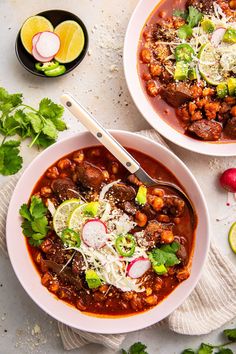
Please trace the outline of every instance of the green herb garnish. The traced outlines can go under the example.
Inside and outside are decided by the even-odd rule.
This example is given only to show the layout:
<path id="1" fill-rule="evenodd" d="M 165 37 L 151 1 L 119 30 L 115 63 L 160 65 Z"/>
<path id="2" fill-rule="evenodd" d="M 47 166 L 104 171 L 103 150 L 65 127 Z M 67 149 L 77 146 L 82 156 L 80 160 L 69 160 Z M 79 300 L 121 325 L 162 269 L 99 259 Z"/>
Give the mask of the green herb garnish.
<path id="1" fill-rule="evenodd" d="M 31 138 L 30 148 L 34 145 L 44 148 L 55 142 L 58 136 L 58 131 L 62 131 L 67 128 L 65 123 L 62 118 L 64 110 L 62 106 L 54 103 L 50 99 L 46 98 L 42 99 L 37 110 L 32 107 L 27 105 L 23 104 L 22 93 L 10 94 L 3 88 L 0 88 L 0 132 L 4 137 L 4 138 L 0 147 L 0 173 L 4 175 L 10 175 L 19 171 L 22 166 L 22 158 L 19 156 L 20 152 L 19 148 L 20 142 L 16 140 L 6 141 L 6 137 L 17 135 L 23 140 L 27 138 Z"/>
<path id="2" fill-rule="evenodd" d="M 47 210 L 41 198 L 36 196 L 32 196 L 29 206 L 26 204 L 22 205 L 19 212 L 24 220 L 21 225 L 23 232 L 24 236 L 28 238 L 30 244 L 34 246 L 39 246 L 42 242 L 43 239 L 47 234 L 49 228 L 48 225 L 48 220 L 46 216 Z"/>
<path id="3" fill-rule="evenodd" d="M 181 39 L 186 39 L 191 37 L 192 36 L 192 32 L 193 32 L 191 27 L 188 25 L 186 24 L 182 26 L 178 29 L 178 37 Z"/>
<path id="4" fill-rule="evenodd" d="M 156 273 L 161 275 L 166 273 L 167 271 L 166 267 L 168 267 L 176 265 L 180 263 L 180 261 L 176 255 L 176 253 L 179 249 L 181 245 L 177 242 L 173 242 L 172 244 L 168 245 L 164 245 L 159 248 L 156 248 L 149 252 L 148 256 L 152 264 L 153 269 L 157 272 Z"/>
<path id="5" fill-rule="evenodd" d="M 180 353 L 183 354 L 229 354 L 233 354 L 233 352 L 230 348 L 226 348 L 226 346 L 233 344 L 236 340 L 236 328 L 234 329 L 227 329 L 223 331 L 223 332 L 225 336 L 228 340 L 225 344 L 215 345 L 203 343 L 202 342 L 198 350 L 195 350 L 190 348 L 185 350 Z"/>
<path id="6" fill-rule="evenodd" d="M 146 350 L 147 346 L 144 344 L 140 342 L 136 342 L 138 343 L 135 343 L 130 347 L 128 351 L 127 351 L 123 349 L 122 350 L 122 354 L 148 354 L 148 352 Z"/>
<path id="7" fill-rule="evenodd" d="M 174 15 L 177 16 L 176 14 L 177 12 L 178 16 L 183 18 L 186 20 L 186 24 L 182 26 L 178 29 L 178 37 L 182 39 L 186 39 L 191 37 L 192 35 L 192 28 L 198 25 L 198 24 L 201 20 L 203 18 L 203 14 L 194 7 L 193 6 L 189 6 L 188 11 L 188 13 L 180 10 L 175 10 Z"/>

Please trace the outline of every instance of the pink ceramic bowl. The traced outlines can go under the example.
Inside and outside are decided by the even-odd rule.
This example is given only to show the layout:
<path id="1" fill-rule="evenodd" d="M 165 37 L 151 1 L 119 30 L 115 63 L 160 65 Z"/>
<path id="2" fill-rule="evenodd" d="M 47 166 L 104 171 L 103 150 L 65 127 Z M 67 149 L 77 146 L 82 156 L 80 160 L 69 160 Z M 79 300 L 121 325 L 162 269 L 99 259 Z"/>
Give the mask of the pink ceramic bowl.
<path id="1" fill-rule="evenodd" d="M 84 314 L 78 310 L 57 298 L 41 285 L 40 277 L 34 266 L 27 249 L 25 239 L 22 234 L 21 226 L 21 220 L 18 213 L 20 206 L 28 200 L 35 184 L 48 167 L 63 156 L 75 150 L 98 144 L 97 140 L 89 133 L 80 133 L 70 137 L 55 144 L 43 152 L 30 164 L 21 177 L 14 191 L 9 207 L 7 219 L 6 231 L 8 251 L 12 265 L 17 276 L 22 285 L 31 298 L 35 301 L 37 305 L 54 318 L 68 325 L 81 330 L 100 333 L 120 333 L 133 331 L 142 329 L 151 325 L 161 320 L 167 316 L 179 306 L 189 295 L 196 285 L 201 273 L 207 254 L 209 246 L 209 218 L 206 203 L 202 193 L 194 177 L 184 164 L 170 151 L 166 148 L 148 139 L 133 133 L 122 131 L 111 131 L 115 137 L 122 145 L 138 150 L 142 147 L 141 151 L 149 155 L 159 161 L 175 174 L 178 179 L 182 183 L 193 202 L 198 216 L 198 224 L 196 234 L 196 241 L 191 276 L 177 287 L 164 301 L 154 308 L 146 312 L 124 317 L 115 318 L 97 317 Z"/>

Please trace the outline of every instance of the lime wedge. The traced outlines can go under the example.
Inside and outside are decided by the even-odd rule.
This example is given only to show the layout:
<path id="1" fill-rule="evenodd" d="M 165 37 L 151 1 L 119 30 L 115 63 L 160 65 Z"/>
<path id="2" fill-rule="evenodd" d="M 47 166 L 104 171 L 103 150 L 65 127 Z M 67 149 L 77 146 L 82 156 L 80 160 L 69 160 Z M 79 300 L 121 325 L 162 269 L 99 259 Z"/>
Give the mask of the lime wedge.
<path id="1" fill-rule="evenodd" d="M 57 208 L 55 213 L 53 217 L 53 227 L 58 236 L 61 236 L 62 231 L 66 228 L 68 227 L 68 222 L 70 215 L 77 206 L 81 203 L 80 199 L 71 199 L 65 201 Z"/>
<path id="2" fill-rule="evenodd" d="M 231 227 L 229 231 L 228 239 L 229 241 L 230 246 L 233 252 L 236 253 L 236 222 L 234 222 Z"/>
<path id="3" fill-rule="evenodd" d="M 206 82 L 212 85 L 216 86 L 221 83 L 225 81 L 225 79 L 222 75 L 222 69 L 214 47 L 209 43 L 208 43 L 201 47 L 199 54 L 199 70 L 201 75 Z"/>
<path id="4" fill-rule="evenodd" d="M 73 230 L 77 232 L 79 232 L 81 228 L 82 225 L 86 219 L 90 217 L 86 217 L 83 212 L 84 208 L 88 205 L 88 203 L 84 203 L 84 204 L 77 206 L 76 207 L 72 212 L 69 217 L 68 222 L 68 227 Z"/>

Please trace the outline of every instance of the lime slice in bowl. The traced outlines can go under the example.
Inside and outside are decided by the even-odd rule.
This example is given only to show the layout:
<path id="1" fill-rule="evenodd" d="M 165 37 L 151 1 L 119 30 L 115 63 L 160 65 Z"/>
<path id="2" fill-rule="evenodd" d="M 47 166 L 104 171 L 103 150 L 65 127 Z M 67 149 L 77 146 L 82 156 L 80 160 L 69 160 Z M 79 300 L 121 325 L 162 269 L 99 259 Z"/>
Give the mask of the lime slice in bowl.
<path id="1" fill-rule="evenodd" d="M 223 82 L 225 82 L 225 79 L 222 74 L 222 69 L 220 65 L 220 58 L 217 54 L 215 48 L 210 44 L 212 43 L 207 43 L 201 47 L 199 54 L 199 71 L 204 80 L 208 83 L 215 86 Z"/>
<path id="2" fill-rule="evenodd" d="M 77 232 L 79 232 L 84 221 L 87 219 L 83 212 L 83 211 L 85 207 L 88 203 L 84 203 L 84 204 L 78 206 L 74 209 L 70 215 L 69 219 L 68 220 L 68 227 L 73 230 Z"/>
<path id="3" fill-rule="evenodd" d="M 53 227 L 58 236 L 60 236 L 63 230 L 68 227 L 68 221 L 70 216 L 73 211 L 81 202 L 81 200 L 79 199 L 71 199 L 65 201 L 61 204 L 59 206 L 56 210 L 56 211 L 53 217 Z"/>
<path id="4" fill-rule="evenodd" d="M 234 222 L 231 227 L 229 231 L 228 239 L 229 241 L 230 246 L 233 252 L 236 253 L 236 222 Z"/>

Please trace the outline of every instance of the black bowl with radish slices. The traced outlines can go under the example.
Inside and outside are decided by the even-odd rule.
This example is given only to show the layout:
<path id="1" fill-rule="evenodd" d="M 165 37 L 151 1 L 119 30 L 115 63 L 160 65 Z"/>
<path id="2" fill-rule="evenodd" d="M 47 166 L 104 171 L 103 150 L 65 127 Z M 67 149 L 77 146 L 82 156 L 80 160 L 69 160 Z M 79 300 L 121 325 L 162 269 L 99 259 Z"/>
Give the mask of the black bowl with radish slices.
<path id="1" fill-rule="evenodd" d="M 37 76 L 47 78 L 51 78 L 65 75 L 75 69 L 81 62 L 84 58 L 87 52 L 89 39 L 87 30 L 84 24 L 80 18 L 74 14 L 70 12 L 62 10 L 47 10 L 36 15 L 41 16 L 49 20 L 54 28 L 60 24 L 65 21 L 75 21 L 81 28 L 83 32 L 84 36 L 84 43 L 83 48 L 79 56 L 72 61 L 67 63 L 59 63 L 60 67 L 64 67 L 59 75 L 52 75 L 47 76 L 44 71 L 39 70 L 35 67 L 36 63 L 43 65 L 44 63 L 48 63 L 54 60 L 54 55 L 59 51 L 60 41 L 58 35 L 53 32 L 49 31 L 45 31 L 39 32 L 34 35 L 32 39 L 32 51 L 33 52 L 29 53 L 24 46 L 21 39 L 21 29 L 19 32 L 16 39 L 15 47 L 16 55 L 19 61 L 24 68 L 31 73 Z"/>

